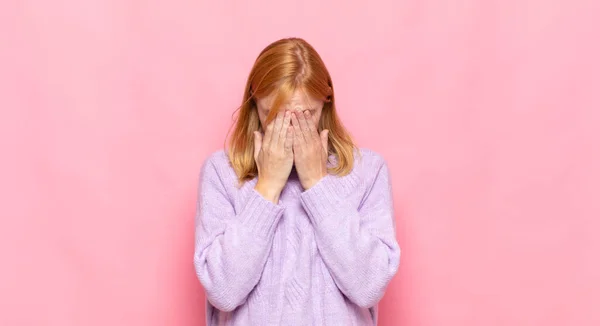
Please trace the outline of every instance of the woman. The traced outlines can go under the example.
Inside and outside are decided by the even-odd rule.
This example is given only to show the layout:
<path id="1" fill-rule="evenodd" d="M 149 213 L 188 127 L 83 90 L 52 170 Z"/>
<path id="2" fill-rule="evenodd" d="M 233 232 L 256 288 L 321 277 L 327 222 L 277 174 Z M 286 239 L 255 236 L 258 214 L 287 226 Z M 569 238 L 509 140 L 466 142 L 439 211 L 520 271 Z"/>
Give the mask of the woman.
<path id="1" fill-rule="evenodd" d="M 356 148 L 337 116 L 332 81 L 323 61 L 311 45 L 301 39 L 291 38 L 277 41 L 266 47 L 259 55 L 250 73 L 228 151 L 220 151 L 210 156 L 203 165 L 200 181 L 196 222 L 195 267 L 198 277 L 207 294 L 207 325 L 375 325 L 377 321 L 377 304 L 398 268 L 400 252 L 395 236 L 391 188 L 387 165 L 380 155 L 368 150 Z"/>

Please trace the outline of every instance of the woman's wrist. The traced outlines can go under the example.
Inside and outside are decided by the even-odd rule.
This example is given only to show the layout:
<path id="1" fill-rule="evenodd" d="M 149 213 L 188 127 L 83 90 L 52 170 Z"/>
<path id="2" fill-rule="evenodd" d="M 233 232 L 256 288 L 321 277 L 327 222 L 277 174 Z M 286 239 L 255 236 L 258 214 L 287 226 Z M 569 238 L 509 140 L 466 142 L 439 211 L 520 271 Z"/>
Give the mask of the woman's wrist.
<path id="1" fill-rule="evenodd" d="M 274 204 L 278 204 L 281 191 L 281 190 L 269 185 L 264 182 L 260 182 L 262 181 L 260 179 L 255 186 L 254 189 L 266 199 L 274 203 Z"/>

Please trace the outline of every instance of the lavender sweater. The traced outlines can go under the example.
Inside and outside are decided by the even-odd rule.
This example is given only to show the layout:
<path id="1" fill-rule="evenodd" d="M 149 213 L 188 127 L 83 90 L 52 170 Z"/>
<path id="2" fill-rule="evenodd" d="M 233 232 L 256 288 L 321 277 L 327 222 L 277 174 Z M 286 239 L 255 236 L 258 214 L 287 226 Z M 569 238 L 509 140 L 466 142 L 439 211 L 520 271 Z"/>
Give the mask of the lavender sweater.
<path id="1" fill-rule="evenodd" d="M 351 174 L 341 177 L 329 175 L 307 191 L 303 190 L 294 169 L 291 174 L 277 205 L 265 199 L 254 189 L 256 179 L 244 183 L 241 187 L 224 151 L 215 152 L 204 163 L 200 179 L 197 212 L 194 262 L 197 275 L 206 292 L 207 300 L 207 325 L 377 325 L 377 304 L 398 268 L 400 252 L 396 239 L 390 180 L 386 163 L 377 153 L 361 148 L 361 155 L 355 155 L 355 166 Z"/>

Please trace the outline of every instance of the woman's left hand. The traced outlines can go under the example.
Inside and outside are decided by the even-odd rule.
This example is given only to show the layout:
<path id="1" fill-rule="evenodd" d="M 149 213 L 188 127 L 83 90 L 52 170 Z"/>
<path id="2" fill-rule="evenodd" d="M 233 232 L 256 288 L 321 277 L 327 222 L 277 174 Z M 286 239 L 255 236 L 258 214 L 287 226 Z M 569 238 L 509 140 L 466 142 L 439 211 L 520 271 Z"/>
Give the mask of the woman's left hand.
<path id="1" fill-rule="evenodd" d="M 294 162 L 301 184 L 305 190 L 309 189 L 327 175 L 328 145 L 328 130 L 324 130 L 319 134 L 316 128 L 310 111 L 307 110 L 303 112 L 297 111 L 292 112 L 292 125 L 294 129 L 294 139 L 293 144 Z"/>

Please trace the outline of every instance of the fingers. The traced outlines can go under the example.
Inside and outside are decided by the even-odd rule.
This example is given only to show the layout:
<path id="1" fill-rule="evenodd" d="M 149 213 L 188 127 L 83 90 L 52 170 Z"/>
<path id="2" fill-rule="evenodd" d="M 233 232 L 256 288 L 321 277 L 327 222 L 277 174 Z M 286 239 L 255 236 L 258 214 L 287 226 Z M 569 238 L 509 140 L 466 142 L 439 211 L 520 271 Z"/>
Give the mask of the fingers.
<path id="1" fill-rule="evenodd" d="M 290 125 L 287 126 L 287 131 L 285 137 L 284 148 L 287 153 L 288 151 L 288 153 L 292 151 L 294 142 L 294 130 L 292 126 Z"/>
<path id="2" fill-rule="evenodd" d="M 314 121 L 310 112 L 311 111 L 306 110 L 305 112 L 304 110 L 304 115 L 307 126 L 308 135 L 315 141 L 319 141 L 319 134 L 316 129 Z"/>
<path id="3" fill-rule="evenodd" d="M 301 145 L 304 141 L 304 136 L 299 123 L 298 115 L 300 115 L 300 113 L 296 112 L 292 112 L 292 117 L 291 119 L 293 128 L 293 132 L 294 146 Z"/>
<path id="4" fill-rule="evenodd" d="M 283 118 L 283 122 L 280 130 L 279 141 L 280 145 L 284 145 L 287 139 L 287 136 L 288 130 L 290 126 L 291 120 L 291 116 L 290 112 L 286 110 L 286 111 Z"/>
<path id="5" fill-rule="evenodd" d="M 279 139 L 281 134 L 281 130 L 283 123 L 284 117 L 284 113 L 283 111 L 279 111 L 274 121 L 270 123 L 273 124 L 271 138 L 269 144 L 269 146 L 275 146 L 279 145 Z"/>
<path id="6" fill-rule="evenodd" d="M 262 136 L 260 132 L 258 131 L 254 131 L 254 159 L 256 160 L 258 159 L 258 155 L 260 151 L 262 144 Z"/>
<path id="7" fill-rule="evenodd" d="M 295 119 L 292 119 L 292 123 L 294 127 L 295 138 L 299 138 L 306 142 L 311 142 L 320 143 L 319 134 L 315 127 L 311 112 L 307 110 L 303 112 L 295 112 Z"/>
<path id="8" fill-rule="evenodd" d="M 306 119 L 306 113 L 300 112 L 298 112 L 297 115 L 298 115 L 298 119 L 301 131 L 302 131 L 303 135 L 306 140 L 310 139 L 309 127 L 308 123 Z"/>

